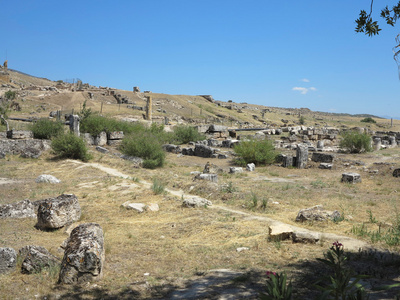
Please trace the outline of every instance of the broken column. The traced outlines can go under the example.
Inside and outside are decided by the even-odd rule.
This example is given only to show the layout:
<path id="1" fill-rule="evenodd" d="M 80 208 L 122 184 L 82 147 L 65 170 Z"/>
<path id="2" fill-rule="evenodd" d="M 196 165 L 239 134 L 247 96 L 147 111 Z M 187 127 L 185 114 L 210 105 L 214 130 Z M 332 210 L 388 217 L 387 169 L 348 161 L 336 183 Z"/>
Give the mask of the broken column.
<path id="1" fill-rule="evenodd" d="M 306 167 L 308 160 L 308 145 L 304 144 L 300 144 L 297 146 L 296 155 L 296 167 L 300 169 L 302 169 Z"/>
<path id="2" fill-rule="evenodd" d="M 146 110 L 146 120 L 150 120 L 151 122 L 152 118 L 152 100 L 151 96 L 146 96 L 147 101 Z"/>
<path id="3" fill-rule="evenodd" d="M 397 146 L 396 137 L 394 136 L 389 136 L 389 143 L 390 147 L 395 147 Z"/>
<path id="4" fill-rule="evenodd" d="M 76 135 L 76 136 L 80 136 L 79 125 L 79 123 L 80 119 L 78 115 L 70 115 L 69 120 L 70 124 L 70 131 Z"/>
<path id="5" fill-rule="evenodd" d="M 381 138 L 373 138 L 373 148 L 376 152 L 377 151 L 381 149 Z"/>

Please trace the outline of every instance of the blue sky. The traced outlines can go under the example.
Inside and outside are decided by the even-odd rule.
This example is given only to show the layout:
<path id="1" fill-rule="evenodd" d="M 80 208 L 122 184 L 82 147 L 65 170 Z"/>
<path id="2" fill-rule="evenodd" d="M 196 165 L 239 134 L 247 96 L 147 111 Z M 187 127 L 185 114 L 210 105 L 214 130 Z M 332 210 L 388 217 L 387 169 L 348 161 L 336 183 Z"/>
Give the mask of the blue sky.
<path id="1" fill-rule="evenodd" d="M 8 59 L 9 67 L 29 74 L 54 80 L 76 78 L 91 84 L 130 90 L 135 86 L 158 93 L 195 95 L 210 94 L 217 100 L 243 102 L 269 106 L 298 108 L 305 107 L 318 111 L 352 113 L 367 113 L 391 117 L 400 117 L 400 83 L 397 65 L 393 59 L 392 49 L 395 45 L 395 37 L 400 31 L 400 25 L 393 28 L 381 22 L 381 34 L 372 38 L 354 32 L 355 21 L 361 9 L 369 10 L 370 0 L 357 0 L 353 1 L 335 0 L 272 1 L 264 0 L 181 0 L 47 1 L 0 0 L 0 17 L 3 24 L 0 28 L 0 61 Z M 376 20 L 382 7 L 398 3 L 393 1 L 374 0 Z"/>

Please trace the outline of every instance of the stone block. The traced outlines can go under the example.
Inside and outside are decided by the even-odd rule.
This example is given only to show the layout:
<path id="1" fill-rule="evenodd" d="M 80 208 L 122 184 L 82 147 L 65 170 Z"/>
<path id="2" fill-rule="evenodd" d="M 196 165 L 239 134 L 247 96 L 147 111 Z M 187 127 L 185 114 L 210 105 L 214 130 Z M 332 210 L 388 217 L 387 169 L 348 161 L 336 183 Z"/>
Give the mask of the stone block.
<path id="1" fill-rule="evenodd" d="M 353 184 L 362 182 L 361 181 L 361 177 L 360 174 L 356 173 L 343 173 L 342 176 L 341 182 L 349 183 L 353 183 Z"/>
<path id="2" fill-rule="evenodd" d="M 17 256 L 16 251 L 12 248 L 6 247 L 4 248 L 0 248 L 0 274 L 2 274 L 10 272 L 14 270 L 15 269 L 17 260 L 16 261 Z"/>
<path id="3" fill-rule="evenodd" d="M 280 224 L 273 224 L 269 226 L 269 239 L 275 241 L 280 241 L 290 239 L 292 238 L 293 230 L 290 226 L 282 223 Z"/>
<path id="4" fill-rule="evenodd" d="M 33 137 L 33 133 L 32 131 L 16 130 L 9 130 L 11 131 L 7 131 L 7 138 L 12 139 L 32 139 Z"/>
<path id="5" fill-rule="evenodd" d="M 312 155 L 312 156 L 311 160 L 315 162 L 332 163 L 334 159 L 334 155 L 333 154 L 329 154 L 314 152 Z"/>

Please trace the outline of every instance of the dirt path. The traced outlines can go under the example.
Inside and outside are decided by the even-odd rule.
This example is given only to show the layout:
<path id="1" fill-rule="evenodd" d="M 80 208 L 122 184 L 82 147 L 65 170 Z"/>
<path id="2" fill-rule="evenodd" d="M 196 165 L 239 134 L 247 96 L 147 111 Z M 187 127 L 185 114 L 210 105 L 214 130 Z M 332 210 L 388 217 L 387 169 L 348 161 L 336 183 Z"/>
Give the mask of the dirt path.
<path id="1" fill-rule="evenodd" d="M 266 222 L 269 226 L 284 226 L 291 229 L 295 233 L 307 233 L 321 236 L 322 240 L 329 242 L 339 241 L 346 244 L 346 248 L 351 251 L 358 251 L 360 248 L 364 250 L 367 249 L 372 249 L 372 246 L 363 241 L 345 236 L 329 233 L 324 233 L 316 231 L 312 231 L 304 228 L 284 223 L 265 216 L 258 216 L 250 213 L 232 209 L 221 205 L 213 205 L 208 208 L 222 210 L 239 215 L 246 219 L 254 220 L 258 220 L 262 222 Z M 125 179 L 129 179 L 132 177 L 113 168 L 107 167 L 97 163 L 84 163 L 73 160 L 67 160 L 75 164 L 79 164 L 79 167 L 91 167 L 96 168 L 112 176 L 119 177 Z M 188 196 L 196 196 L 185 193 L 181 190 L 176 190 L 166 189 L 167 192 L 177 197 Z M 140 185 L 135 183 L 130 183 L 132 187 L 138 187 L 143 186 L 147 188 L 151 188 L 151 183 L 141 180 Z"/>

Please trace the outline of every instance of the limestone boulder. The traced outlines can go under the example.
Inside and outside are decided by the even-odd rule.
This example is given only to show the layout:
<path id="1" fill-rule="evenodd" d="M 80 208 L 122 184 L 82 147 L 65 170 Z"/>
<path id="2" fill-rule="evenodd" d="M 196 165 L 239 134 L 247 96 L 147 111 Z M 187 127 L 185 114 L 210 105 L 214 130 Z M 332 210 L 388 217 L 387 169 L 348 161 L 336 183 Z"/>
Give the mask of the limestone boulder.
<path id="1" fill-rule="evenodd" d="M 229 172 L 230 173 L 234 174 L 237 173 L 243 173 L 243 168 L 241 167 L 230 167 Z"/>
<path id="2" fill-rule="evenodd" d="M 195 144 L 194 153 L 194 155 L 200 157 L 209 158 L 214 154 L 214 150 L 210 147 L 202 144 Z"/>
<path id="3" fill-rule="evenodd" d="M 6 247 L 4 248 L 0 248 L 0 274 L 3 274 L 14 270 L 16 266 L 17 253 L 16 252 L 13 248 Z"/>
<path id="4" fill-rule="evenodd" d="M 41 229 L 57 229 L 62 227 L 73 222 L 78 221 L 81 215 L 81 209 L 79 204 L 78 199 L 75 195 L 71 194 L 63 194 L 55 198 L 44 199 L 38 208 L 37 217 L 37 227 Z"/>
<path id="5" fill-rule="evenodd" d="M 61 265 L 59 276 L 59 283 L 68 284 L 82 283 L 100 279 L 102 279 L 105 256 L 103 231 L 100 225 L 95 223 L 84 223 L 74 228 L 71 233 L 65 249 L 64 256 Z"/>
<path id="6" fill-rule="evenodd" d="M 353 183 L 351 184 L 359 183 L 361 182 L 361 178 L 360 174 L 352 172 L 353 173 L 343 173 L 342 176 L 341 182 L 348 183 Z"/>
<path id="7" fill-rule="evenodd" d="M 55 177 L 56 176 L 46 174 L 42 174 L 37 177 L 35 181 L 37 183 L 49 183 L 56 184 L 61 182 L 60 180 Z"/>
<path id="8" fill-rule="evenodd" d="M 128 210 L 133 210 L 139 213 L 143 213 L 145 211 L 146 205 L 147 204 L 141 203 L 133 203 L 129 201 L 125 202 L 120 206 Z"/>
<path id="9" fill-rule="evenodd" d="M 34 203 L 27 199 L 16 203 L 3 205 L 0 205 L 0 218 L 36 218 L 36 208 Z"/>
<path id="10" fill-rule="evenodd" d="M 212 204 L 212 202 L 204 198 L 203 198 L 196 196 L 193 196 L 189 197 L 185 197 L 183 201 L 182 206 L 187 207 L 202 207 L 211 206 Z"/>
<path id="11" fill-rule="evenodd" d="M 255 171 L 255 164 L 254 163 L 250 163 L 246 165 L 246 170 L 250 172 L 251 172 Z"/>
<path id="12" fill-rule="evenodd" d="M 50 268 L 56 266 L 60 264 L 60 260 L 49 252 L 46 248 L 40 246 L 34 245 L 30 245 L 24 247 L 19 250 L 19 257 L 23 260 L 21 268 L 22 273 L 29 274 L 35 273 L 39 273 L 44 268 Z"/>
<path id="13" fill-rule="evenodd" d="M 295 221 L 297 222 L 312 221 L 319 221 L 334 220 L 340 218 L 341 216 L 340 212 L 336 210 L 334 211 L 330 211 L 324 210 L 322 205 L 317 205 L 313 207 L 300 210 L 297 216 Z"/>
<path id="14" fill-rule="evenodd" d="M 197 175 L 193 178 L 199 180 L 205 180 L 213 182 L 218 182 L 218 175 L 216 174 L 212 174 L 202 173 Z"/>
<path id="15" fill-rule="evenodd" d="M 269 239 L 275 241 L 279 241 L 284 240 L 291 239 L 293 233 L 293 229 L 289 225 L 281 223 L 276 223 L 278 224 L 273 224 L 269 225 Z"/>
<path id="16" fill-rule="evenodd" d="M 312 232 L 308 232 L 302 231 L 298 232 L 294 231 L 292 235 L 292 241 L 295 243 L 299 243 L 314 244 L 320 241 L 321 235 L 320 233 Z"/>

